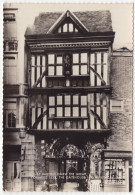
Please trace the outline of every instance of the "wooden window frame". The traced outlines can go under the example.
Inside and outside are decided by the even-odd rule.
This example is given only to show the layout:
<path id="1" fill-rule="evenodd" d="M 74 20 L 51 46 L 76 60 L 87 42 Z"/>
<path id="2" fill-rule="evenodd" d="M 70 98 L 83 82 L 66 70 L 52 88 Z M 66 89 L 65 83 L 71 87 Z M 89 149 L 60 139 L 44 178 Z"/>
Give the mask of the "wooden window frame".
<path id="1" fill-rule="evenodd" d="M 87 120 L 88 125 L 87 125 L 89 128 L 89 124 L 88 109 L 88 97 L 87 95 L 77 94 L 75 95 L 78 95 L 78 103 L 73 103 L 73 98 L 74 94 L 56 94 L 58 95 L 54 95 L 48 96 L 48 107 L 47 124 L 47 129 L 51 129 L 49 127 L 49 122 L 51 119 L 52 123 L 52 129 L 54 128 L 54 124 L 53 120 L 54 118 L 59 120 L 63 119 L 62 120 L 66 121 L 75 120 L 80 120 L 82 124 L 82 130 L 84 126 L 84 120 Z M 81 105 L 81 96 L 86 96 L 87 98 L 87 104 L 85 105 Z M 55 111 L 54 117 L 50 117 L 49 114 L 49 109 L 54 107 Z M 55 99 L 55 105 L 49 105 L 49 97 L 54 97 Z M 66 95 L 70 96 L 70 104 L 66 105 L 65 102 L 65 97 Z M 81 108 L 86 108 L 87 115 L 85 116 L 81 116 Z M 61 105 L 57 105 L 57 98 L 58 96 L 62 96 L 62 103 Z M 78 107 L 78 116 L 73 116 L 73 111 L 74 107 Z M 57 109 L 62 107 L 62 116 L 57 116 Z M 65 112 L 65 108 L 70 108 L 70 116 L 66 116 Z M 80 121 L 76 122 L 78 123 Z M 64 124 L 63 125 L 64 127 Z"/>
<path id="2" fill-rule="evenodd" d="M 4 107 L 4 116 L 5 118 L 4 119 L 5 123 L 4 124 L 6 128 L 16 128 L 16 124 L 17 120 L 16 121 L 17 111 L 17 107 L 16 103 L 18 102 L 14 101 L 3 101 L 5 102 L 3 103 L 8 105 L 9 104 L 15 104 L 16 105 L 16 109 L 10 109 L 6 108 L 5 109 L 6 105 Z M 11 115 L 13 113 L 15 116 L 15 126 L 11 125 L 12 126 L 7 125 L 9 124 L 9 118 L 8 118 L 10 113 Z M 10 111 L 11 110 L 11 113 Z"/>
<path id="3" fill-rule="evenodd" d="M 97 95 L 101 94 L 99 93 L 94 93 L 93 95 L 95 96 L 93 98 L 94 104 L 91 104 L 90 107 L 93 108 L 95 113 L 97 113 L 97 108 L 100 108 L 100 116 L 103 121 L 103 108 L 106 108 L 107 110 L 107 98 L 106 101 L 106 105 L 103 104 L 103 99 L 101 98 L 100 97 L 99 104 L 97 104 L 97 98 L 98 100 Z M 95 128 L 93 129 L 97 129 L 97 121 L 95 117 L 94 120 L 94 126 Z"/>
<path id="4" fill-rule="evenodd" d="M 33 58 L 34 62 L 34 63 L 33 65 L 31 61 L 31 74 L 30 78 L 31 76 L 30 81 L 30 86 L 32 87 L 36 81 L 37 81 L 39 77 L 37 76 L 43 75 L 42 74 L 44 71 L 46 67 L 46 55 L 40 54 L 32 54 L 31 58 Z M 43 85 L 46 85 L 42 83 L 42 80 L 38 85 L 39 87 L 43 87 Z M 40 64 L 38 66 L 37 62 L 37 58 L 39 57 Z M 32 78 L 34 75 L 34 79 L 32 83 Z M 43 57 L 45 58 L 44 61 L 45 60 L 43 64 Z M 38 75 L 38 70 L 39 68 L 39 72 L 40 74 Z M 33 72 L 33 76 L 32 74 Z"/>
<path id="5" fill-rule="evenodd" d="M 89 57 L 88 59 L 89 52 L 78 52 L 76 53 L 72 53 L 72 63 L 73 61 L 72 66 L 72 76 L 78 76 L 83 75 L 81 76 L 85 75 L 89 75 L 89 67 L 88 69 L 89 65 Z M 81 54 L 82 54 L 85 53 L 87 54 L 87 62 L 85 63 L 81 62 Z M 73 66 L 79 66 L 79 74 L 78 75 L 74 75 L 73 72 Z M 73 56 L 74 54 L 78 54 L 79 60 L 78 58 L 78 63 L 74 63 L 73 60 Z M 81 69 L 83 66 L 87 66 L 87 74 L 83 74 L 81 73 Z"/>
<path id="6" fill-rule="evenodd" d="M 64 55 L 63 57 L 63 52 L 62 54 L 54 53 L 48 53 L 47 56 L 47 67 L 48 71 L 47 75 L 50 76 L 54 76 L 55 77 L 56 76 L 58 77 L 61 76 L 59 77 L 64 76 L 64 72 L 63 59 Z M 48 61 L 48 55 L 52 55 L 50 54 L 54 55 L 54 64 L 49 64 Z M 49 75 L 49 67 L 54 67 L 54 75 Z M 57 74 L 57 67 L 61 67 L 62 69 L 62 74 L 60 75 Z M 62 63 L 57 63 L 57 57 L 62 57 Z"/>

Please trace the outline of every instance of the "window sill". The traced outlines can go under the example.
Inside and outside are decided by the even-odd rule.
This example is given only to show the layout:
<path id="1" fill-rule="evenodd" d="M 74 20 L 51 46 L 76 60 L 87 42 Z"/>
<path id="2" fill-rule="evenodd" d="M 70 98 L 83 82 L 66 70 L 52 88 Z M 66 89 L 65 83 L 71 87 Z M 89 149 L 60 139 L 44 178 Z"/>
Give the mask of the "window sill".
<path id="1" fill-rule="evenodd" d="M 58 119 L 62 120 L 60 119 L 64 120 L 68 120 L 69 118 L 69 120 L 78 119 L 76 120 L 81 119 L 88 119 L 87 115 L 86 117 L 79 117 L 81 116 L 77 117 L 72 117 L 68 116 L 64 117 L 60 116 L 62 117 L 48 117 L 48 119 Z"/>

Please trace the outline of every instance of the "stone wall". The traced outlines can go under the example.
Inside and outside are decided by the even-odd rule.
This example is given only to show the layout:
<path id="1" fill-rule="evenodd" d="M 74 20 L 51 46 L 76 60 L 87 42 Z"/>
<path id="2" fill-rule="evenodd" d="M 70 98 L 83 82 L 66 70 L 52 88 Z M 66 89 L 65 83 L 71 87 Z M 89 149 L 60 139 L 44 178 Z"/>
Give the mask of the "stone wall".
<path id="1" fill-rule="evenodd" d="M 108 148 L 106 149 L 121 150 L 132 150 L 132 80 L 133 60 L 132 56 L 124 56 L 121 55 L 117 56 L 112 56 L 111 71 L 111 76 L 110 74 L 111 82 L 111 87 L 113 88 L 112 93 L 110 98 L 123 100 L 123 111 L 118 113 L 116 113 L 110 112 L 110 128 L 112 131 L 112 135 L 109 137 L 108 142 Z"/>

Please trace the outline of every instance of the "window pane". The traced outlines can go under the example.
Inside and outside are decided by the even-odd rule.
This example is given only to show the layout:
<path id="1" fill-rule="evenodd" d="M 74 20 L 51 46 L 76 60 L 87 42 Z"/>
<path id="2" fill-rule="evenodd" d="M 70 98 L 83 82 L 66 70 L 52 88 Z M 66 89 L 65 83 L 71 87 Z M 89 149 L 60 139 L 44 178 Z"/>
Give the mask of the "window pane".
<path id="1" fill-rule="evenodd" d="M 54 117 L 55 113 L 55 108 L 49 108 L 49 117 Z"/>
<path id="2" fill-rule="evenodd" d="M 87 105 L 87 96 L 81 96 L 81 105 Z"/>
<path id="3" fill-rule="evenodd" d="M 55 105 L 55 97 L 49 97 L 49 105 L 51 106 Z"/>
<path id="4" fill-rule="evenodd" d="M 67 32 L 67 23 L 63 25 L 63 32 Z"/>
<path id="5" fill-rule="evenodd" d="M 75 28 L 75 32 L 78 32 L 78 29 Z"/>
<path id="6" fill-rule="evenodd" d="M 84 120 L 84 129 L 87 129 L 88 127 L 88 121 L 86 120 Z"/>
<path id="7" fill-rule="evenodd" d="M 70 95 L 65 95 L 65 105 L 69 105 L 70 103 Z"/>
<path id="8" fill-rule="evenodd" d="M 48 128 L 51 129 L 52 129 L 52 120 L 49 120 L 48 124 Z"/>
<path id="9" fill-rule="evenodd" d="M 48 57 L 48 64 L 54 64 L 54 60 L 55 58 L 54 54 L 49 54 Z"/>
<path id="10" fill-rule="evenodd" d="M 35 64 L 35 56 L 32 56 L 31 59 L 31 65 L 34 66 Z"/>
<path id="11" fill-rule="evenodd" d="M 73 75 L 79 75 L 79 65 L 75 65 L 74 67 L 73 65 Z"/>
<path id="12" fill-rule="evenodd" d="M 81 65 L 81 74 L 87 74 L 87 65 Z"/>
<path id="13" fill-rule="evenodd" d="M 62 105 L 62 96 L 57 96 L 57 105 Z"/>
<path id="14" fill-rule="evenodd" d="M 57 129 L 58 127 L 58 123 L 56 122 L 54 122 L 54 128 Z"/>
<path id="15" fill-rule="evenodd" d="M 87 53 L 81 53 L 81 63 L 87 63 Z"/>
<path id="16" fill-rule="evenodd" d="M 57 56 L 57 64 L 62 64 L 62 56 Z"/>
<path id="17" fill-rule="evenodd" d="M 95 64 L 95 53 L 91 54 L 90 57 L 91 65 L 94 64 Z"/>
<path id="18" fill-rule="evenodd" d="M 57 115 L 58 117 L 62 117 L 63 115 L 63 108 L 61 107 L 57 107 Z"/>
<path id="19" fill-rule="evenodd" d="M 8 116 L 8 127 L 15 127 L 16 125 L 16 115 L 12 112 L 13 113 L 9 113 Z"/>
<path id="20" fill-rule="evenodd" d="M 71 108 L 69 107 L 65 107 L 65 116 L 71 116 L 70 112 L 71 114 Z"/>
<path id="21" fill-rule="evenodd" d="M 78 95 L 74 95 L 73 98 L 73 104 L 76 105 L 74 104 L 78 105 L 79 103 L 79 96 Z"/>
<path id="22" fill-rule="evenodd" d="M 56 75 L 63 75 L 62 66 L 56 66 Z"/>
<path id="23" fill-rule="evenodd" d="M 79 54 L 73 54 L 73 63 L 79 63 Z"/>
<path id="24" fill-rule="evenodd" d="M 108 57 L 106 52 L 105 54 L 104 52 L 104 61 L 103 62 L 107 64 L 107 57 Z"/>
<path id="25" fill-rule="evenodd" d="M 37 56 L 37 66 L 38 66 L 42 65 L 40 63 L 40 56 Z"/>
<path id="26" fill-rule="evenodd" d="M 58 33 L 61 33 L 61 27 L 58 28 Z"/>
<path id="27" fill-rule="evenodd" d="M 48 69 L 48 75 L 54 75 L 54 66 L 52 67 L 49 66 Z"/>
<path id="28" fill-rule="evenodd" d="M 73 24 L 71 23 L 69 23 L 69 32 L 73 32 Z"/>
<path id="29" fill-rule="evenodd" d="M 64 126 L 66 127 L 64 128 L 69 128 L 71 126 L 71 122 L 69 121 L 65 121 Z"/>
<path id="30" fill-rule="evenodd" d="M 77 107 L 73 107 L 73 115 L 74 117 L 78 117 L 79 115 L 79 108 Z"/>
<path id="31" fill-rule="evenodd" d="M 78 121 L 78 129 L 82 129 L 82 121 Z"/>
<path id="32" fill-rule="evenodd" d="M 101 64 L 101 53 L 97 53 L 97 63 L 100 64 Z"/>
<path id="33" fill-rule="evenodd" d="M 81 108 L 81 115 L 82 117 L 86 117 L 87 115 L 87 108 Z"/>

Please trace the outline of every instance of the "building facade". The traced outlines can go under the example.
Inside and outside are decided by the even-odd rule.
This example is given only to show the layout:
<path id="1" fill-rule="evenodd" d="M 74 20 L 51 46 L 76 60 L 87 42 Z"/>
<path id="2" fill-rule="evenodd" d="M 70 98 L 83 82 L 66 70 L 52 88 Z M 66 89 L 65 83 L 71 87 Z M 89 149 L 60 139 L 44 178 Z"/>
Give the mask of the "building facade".
<path id="1" fill-rule="evenodd" d="M 112 48 L 115 34 L 112 29 L 111 16 L 110 11 L 74 12 L 67 11 L 64 13 L 42 13 L 36 18 L 33 26 L 27 28 L 25 35 L 25 42 L 24 83 L 20 84 L 11 82 L 7 83 L 6 78 L 11 79 L 8 75 L 8 71 L 5 71 L 4 99 L 5 103 L 4 112 L 4 122 L 5 126 L 4 131 L 4 189 L 11 191 L 64 191 L 66 185 L 77 184 L 77 191 L 132 191 L 132 82 L 132 52 L 125 48 L 120 49 L 113 52 Z M 4 49 L 4 69 L 8 65 L 5 61 L 6 52 Z M 10 74 L 15 78 L 13 68 L 11 68 Z M 13 63 L 9 60 L 9 66 Z M 8 55 L 12 55 L 8 50 Z M 5 155 L 10 152 L 10 155 Z"/>

